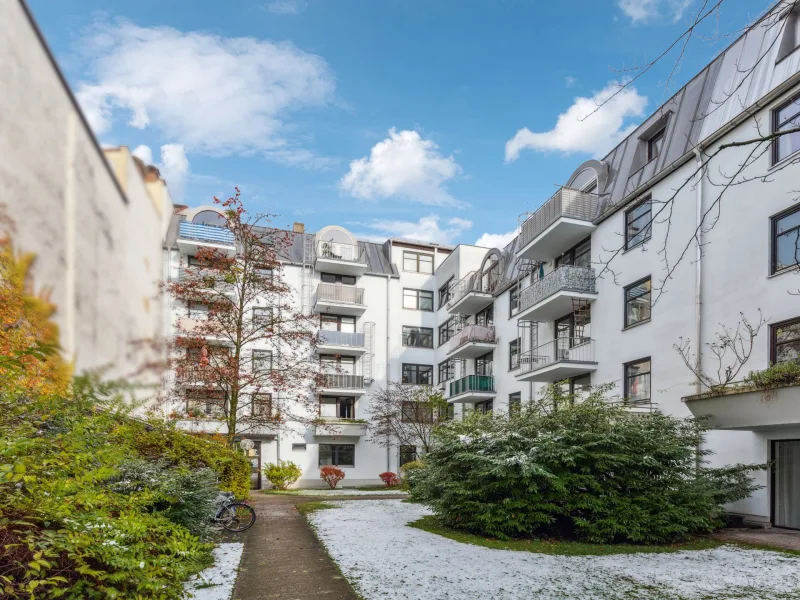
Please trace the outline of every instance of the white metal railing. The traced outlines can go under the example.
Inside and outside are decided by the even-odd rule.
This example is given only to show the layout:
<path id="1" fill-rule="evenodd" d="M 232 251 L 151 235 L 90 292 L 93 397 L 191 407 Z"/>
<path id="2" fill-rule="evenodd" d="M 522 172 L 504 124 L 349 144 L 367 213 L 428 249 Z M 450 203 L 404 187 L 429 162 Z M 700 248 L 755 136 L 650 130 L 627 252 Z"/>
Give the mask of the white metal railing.
<path id="1" fill-rule="evenodd" d="M 476 325 L 475 324 L 466 326 L 458 332 L 452 335 L 449 341 L 448 352 L 451 352 L 463 345 L 470 342 L 479 342 L 494 343 L 496 340 L 494 327 L 490 326 Z"/>
<path id="2" fill-rule="evenodd" d="M 594 340 L 587 338 L 572 338 L 565 337 L 555 339 L 532 350 L 522 353 L 520 357 L 520 374 L 529 373 L 560 362 L 569 362 L 578 363 L 595 362 L 594 347 Z"/>
<path id="3" fill-rule="evenodd" d="M 322 388 L 338 389 L 364 389 L 364 379 L 363 375 L 358 375 L 335 373 L 333 374 L 324 374 L 323 377 Z"/>
<path id="4" fill-rule="evenodd" d="M 560 291 L 570 291 L 584 293 L 592 293 L 596 292 L 595 283 L 595 272 L 592 268 L 564 265 L 554 270 L 520 291 L 519 308 L 519 313 L 535 305 L 544 299 Z"/>
<path id="5" fill-rule="evenodd" d="M 326 330 L 320 330 L 320 343 L 324 344 L 357 347 L 365 347 L 365 334 L 361 332 L 349 332 Z"/>
<path id="6" fill-rule="evenodd" d="M 533 213 L 522 225 L 520 249 L 526 246 L 560 218 L 565 217 L 591 222 L 596 217 L 599 195 L 569 188 L 562 187 L 546 202 Z"/>
<path id="7" fill-rule="evenodd" d="M 337 260 L 360 263 L 366 263 L 366 256 L 364 250 L 357 245 L 322 240 L 317 243 L 317 258 Z"/>
<path id="8" fill-rule="evenodd" d="M 488 294 L 493 294 L 501 282 L 499 269 L 496 265 L 482 273 L 472 271 L 450 287 L 450 299 L 445 306 L 449 311 L 467 295 L 474 292 Z"/>
<path id="9" fill-rule="evenodd" d="M 325 283 L 320 283 L 317 288 L 317 300 L 363 305 L 364 303 L 364 289 L 351 286 Z"/>

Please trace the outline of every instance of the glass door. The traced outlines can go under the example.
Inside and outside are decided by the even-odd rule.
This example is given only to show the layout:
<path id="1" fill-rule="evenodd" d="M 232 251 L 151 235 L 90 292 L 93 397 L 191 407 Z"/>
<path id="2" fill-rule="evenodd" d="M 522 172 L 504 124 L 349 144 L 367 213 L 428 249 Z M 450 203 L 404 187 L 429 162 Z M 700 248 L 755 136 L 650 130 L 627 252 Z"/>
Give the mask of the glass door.
<path id="1" fill-rule="evenodd" d="M 773 481 L 773 526 L 800 529 L 800 440 L 780 440 L 773 442 L 773 457 L 775 463 Z"/>

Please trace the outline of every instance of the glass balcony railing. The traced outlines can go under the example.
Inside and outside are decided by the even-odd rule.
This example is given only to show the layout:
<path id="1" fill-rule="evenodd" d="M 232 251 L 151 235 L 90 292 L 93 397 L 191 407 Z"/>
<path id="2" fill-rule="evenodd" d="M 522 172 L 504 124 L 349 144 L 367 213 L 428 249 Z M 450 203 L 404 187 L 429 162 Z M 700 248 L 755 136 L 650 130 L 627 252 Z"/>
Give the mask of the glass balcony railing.
<path id="1" fill-rule="evenodd" d="M 469 375 L 450 383 L 450 397 L 469 392 L 495 392 L 494 381 L 494 377 L 485 375 Z"/>
<path id="2" fill-rule="evenodd" d="M 564 265 L 554 270 L 521 291 L 519 303 L 519 313 L 537 304 L 548 297 L 560 291 L 569 291 L 581 293 L 595 293 L 595 271 L 591 268 L 568 265 Z"/>
<path id="3" fill-rule="evenodd" d="M 322 330 L 320 333 L 320 344 L 357 347 L 365 347 L 365 334 L 362 332 L 353 332 L 331 331 Z"/>
<path id="4" fill-rule="evenodd" d="M 229 245 L 234 245 L 234 236 L 232 232 L 226 228 L 213 225 L 194 223 L 184 221 L 179 223 L 179 238 Z"/>
<path id="5" fill-rule="evenodd" d="M 596 217 L 598 205 L 598 195 L 569 188 L 562 187 L 523 223 L 521 233 L 521 243 L 520 248 L 524 248 L 546 230 L 559 219 L 563 217 L 590 222 Z"/>

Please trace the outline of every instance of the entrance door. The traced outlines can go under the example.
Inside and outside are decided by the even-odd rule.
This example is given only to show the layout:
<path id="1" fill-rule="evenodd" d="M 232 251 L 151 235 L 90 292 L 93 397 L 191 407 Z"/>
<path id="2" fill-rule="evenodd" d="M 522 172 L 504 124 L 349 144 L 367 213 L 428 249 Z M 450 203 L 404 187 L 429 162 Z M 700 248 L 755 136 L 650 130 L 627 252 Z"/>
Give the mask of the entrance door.
<path id="1" fill-rule="evenodd" d="M 248 451 L 248 458 L 251 464 L 250 489 L 256 490 L 261 489 L 261 446 L 262 442 L 257 440 L 253 440 L 254 445 L 252 449 Z"/>
<path id="2" fill-rule="evenodd" d="M 775 462 L 773 496 L 773 526 L 796 529 L 800 529 L 800 440 L 778 440 L 773 442 L 773 456 Z"/>

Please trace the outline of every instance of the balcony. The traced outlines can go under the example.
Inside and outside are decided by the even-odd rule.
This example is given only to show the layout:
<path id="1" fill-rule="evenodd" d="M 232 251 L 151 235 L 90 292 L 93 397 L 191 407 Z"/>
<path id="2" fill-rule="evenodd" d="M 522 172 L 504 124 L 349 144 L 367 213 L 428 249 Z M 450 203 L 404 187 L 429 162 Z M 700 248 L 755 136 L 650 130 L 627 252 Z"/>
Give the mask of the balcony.
<path id="1" fill-rule="evenodd" d="M 325 283 L 320 283 L 317 288 L 316 298 L 314 308 L 315 312 L 320 313 L 330 312 L 335 314 L 350 315 L 361 315 L 366 309 L 364 302 L 364 289 L 351 286 Z"/>
<path id="2" fill-rule="evenodd" d="M 559 338 L 540 346 L 534 350 L 523 352 L 520 357 L 520 369 L 516 374 L 517 381 L 527 381 L 551 383 L 592 372 L 597 369 L 594 352 L 594 340 L 587 338 Z"/>
<path id="3" fill-rule="evenodd" d="M 331 331 L 321 330 L 319 333 L 319 343 L 317 347 L 318 352 L 324 354 L 331 354 L 343 356 L 361 356 L 366 352 L 365 335 L 363 332 L 353 332 Z"/>
<path id="4" fill-rule="evenodd" d="M 361 437 L 365 435 L 367 431 L 367 422 L 355 419 L 346 419 L 326 418 L 322 417 L 318 423 L 314 427 L 314 437 Z"/>
<path id="5" fill-rule="evenodd" d="M 487 276 L 494 272 L 487 273 L 486 288 L 482 285 L 482 278 L 474 270 L 452 286 L 450 292 L 451 298 L 446 305 L 447 311 L 452 314 L 472 315 L 478 312 L 493 302 L 493 292 L 497 285 L 496 279 Z"/>
<path id="6" fill-rule="evenodd" d="M 520 299 L 519 310 L 516 316 L 519 320 L 536 321 L 551 321 L 573 312 L 573 300 L 582 299 L 592 302 L 598 297 L 595 286 L 595 273 L 592 268 L 564 265 L 549 273 L 520 292 Z"/>
<path id="7" fill-rule="evenodd" d="M 598 195 L 568 188 L 561 188 L 522 224 L 520 247 L 517 253 L 519 258 L 545 262 L 558 256 L 591 234 L 596 228 L 593 222 L 598 208 Z"/>
<path id="8" fill-rule="evenodd" d="M 468 375 L 457 380 L 450 382 L 448 402 L 455 403 L 472 403 L 494 398 L 496 394 L 493 376 L 483 375 Z"/>
<path id="9" fill-rule="evenodd" d="M 318 393 L 322 395 L 347 395 L 360 396 L 366 393 L 364 375 L 356 375 L 340 373 L 324 374 Z"/>
<path id="10" fill-rule="evenodd" d="M 766 428 L 793 427 L 800 425 L 800 385 L 795 384 L 779 387 L 760 389 L 750 387 L 744 388 L 735 387 L 715 395 L 706 394 L 686 397 L 682 399 L 693 415 L 707 419 L 705 424 L 712 429 L 753 431 Z"/>
<path id="11" fill-rule="evenodd" d="M 327 241 L 319 241 L 316 250 L 315 270 L 321 272 L 332 273 L 357 277 L 363 275 L 368 267 L 365 248 L 352 244 Z"/>
<path id="12" fill-rule="evenodd" d="M 449 341 L 447 358 L 460 359 L 471 359 L 485 354 L 495 349 L 497 344 L 495 334 L 495 328 L 493 327 L 478 325 L 468 325 L 452 336 Z"/>
<path id="13" fill-rule="evenodd" d="M 230 256 L 236 253 L 234 234 L 226 228 L 220 226 L 180 221 L 177 242 L 178 246 L 183 253 L 193 256 L 200 247 L 214 248 Z"/>
<path id="14" fill-rule="evenodd" d="M 197 282 L 192 291 L 196 298 L 200 299 L 205 298 L 213 300 L 216 294 L 221 294 L 227 296 L 232 296 L 235 291 L 235 286 L 222 280 L 219 272 L 214 273 L 212 269 L 206 269 L 194 266 L 195 267 L 181 267 L 178 272 L 178 281 L 184 284 L 192 282 Z"/>

